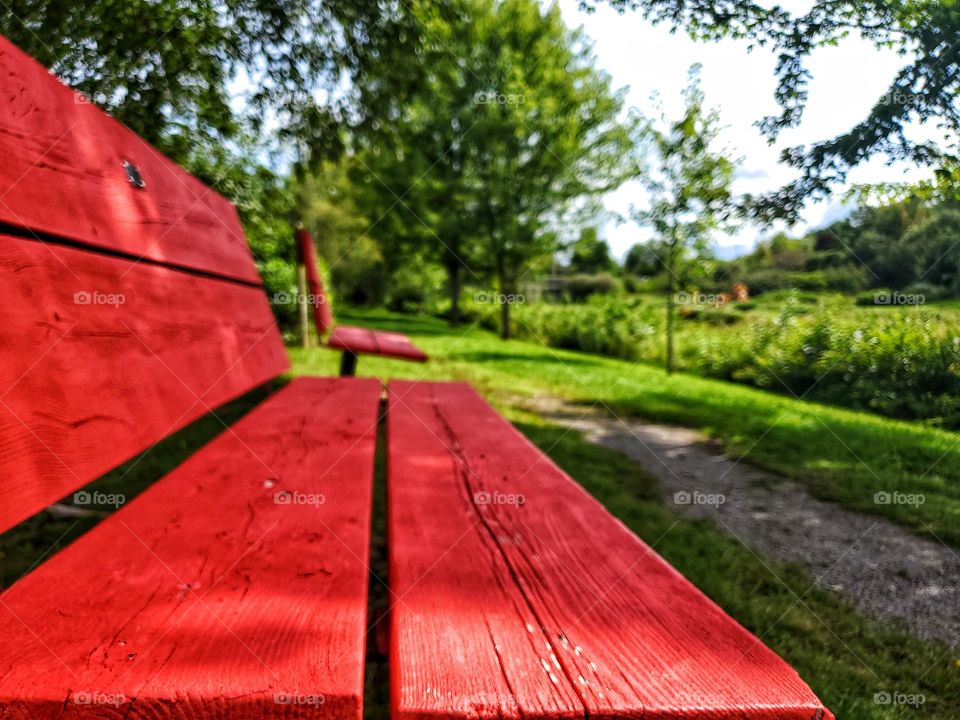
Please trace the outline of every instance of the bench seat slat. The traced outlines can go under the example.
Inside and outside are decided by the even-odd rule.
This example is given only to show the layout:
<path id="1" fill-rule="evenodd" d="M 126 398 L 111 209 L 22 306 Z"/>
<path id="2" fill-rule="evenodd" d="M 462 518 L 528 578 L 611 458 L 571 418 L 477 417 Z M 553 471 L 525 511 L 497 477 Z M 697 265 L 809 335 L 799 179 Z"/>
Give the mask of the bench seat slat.
<path id="1" fill-rule="evenodd" d="M 392 622 L 393 719 L 418 720 L 439 717 L 523 718 L 586 717 L 812 720 L 831 716 L 793 669 L 732 619 L 603 508 L 465 384 L 391 382 L 389 395 L 388 428 L 390 586 L 395 597 Z"/>
<path id="2" fill-rule="evenodd" d="M 413 344 L 409 338 L 401 334 L 372 330 L 366 328 L 337 325 L 330 334 L 327 344 L 330 348 L 338 349 L 357 354 L 372 354 L 421 362 L 426 362 L 428 356 Z"/>
<path id="3" fill-rule="evenodd" d="M 266 401 L 142 495 L 8 589 L 0 599 L 0 717 L 10 720 L 34 720 L 106 717 L 174 719 L 300 717 L 360 720 L 374 452 L 381 387 L 375 380 L 306 378 L 297 380 Z M 276 492 L 295 494 L 278 502 Z"/>
<path id="4" fill-rule="evenodd" d="M 274 318 L 260 288 L 106 256 L 82 250 L 0 235 L 0 326 L 4 335 L 0 348 L 0 526 L 0 532 L 82 486 L 215 407 L 275 377 L 289 366 Z"/>
<path id="5" fill-rule="evenodd" d="M 168 264 L 178 265 L 259 284 L 260 280 L 233 204 L 161 154 L 140 137 L 55 78 L 46 69 L 0 35 L 0 224 L 6 224 Z M 146 186 L 139 189 L 130 183 L 123 162 L 133 163 Z"/>

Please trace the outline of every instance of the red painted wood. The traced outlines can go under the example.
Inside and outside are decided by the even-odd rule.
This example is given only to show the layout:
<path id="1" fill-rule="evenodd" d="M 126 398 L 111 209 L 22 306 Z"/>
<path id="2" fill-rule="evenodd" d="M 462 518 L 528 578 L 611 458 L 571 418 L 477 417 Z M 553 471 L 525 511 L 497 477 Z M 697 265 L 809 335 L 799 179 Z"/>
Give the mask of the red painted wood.
<path id="1" fill-rule="evenodd" d="M 0 235 L 0 325 L 3 335 L 0 356 L 0 532 L 87 483 L 201 415 L 284 371 L 289 364 L 263 289 L 80 250 Z"/>
<path id="2" fill-rule="evenodd" d="M 359 354 L 371 354 L 423 362 L 427 360 L 428 356 L 411 342 L 409 338 L 400 334 L 371 330 L 364 328 L 338 325 L 333 330 L 327 340 L 327 345 L 332 348 L 339 349 Z"/>
<path id="3" fill-rule="evenodd" d="M 373 380 L 313 378 L 294 381 L 128 505 L 0 595 L 0 717 L 10 720 L 69 720 L 73 718 L 148 718 L 152 720 L 301 717 L 361 720 L 374 448 L 381 385 Z M 85 698 L 114 699 L 118 704 L 84 704 Z"/>
<path id="4" fill-rule="evenodd" d="M 424 720 L 438 717 L 469 718 L 677 718 L 809 720 L 832 717 L 794 671 L 623 526 L 468 387 L 460 384 L 391 382 L 389 395 L 388 456 L 390 580 L 394 596 L 391 653 L 394 720 Z"/>
<path id="5" fill-rule="evenodd" d="M 323 336 L 330 332 L 335 323 L 332 311 L 319 271 L 315 249 L 311 233 L 301 228 L 296 230 L 295 237 L 301 260 L 305 266 L 310 297 L 309 299 L 318 333 Z"/>
<path id="6" fill-rule="evenodd" d="M 295 236 L 301 259 L 305 264 L 311 304 L 318 333 L 322 336 L 328 335 L 326 343 L 329 347 L 357 354 L 373 354 L 422 362 L 427 360 L 428 356 L 411 342 L 409 338 L 401 334 L 348 326 L 335 325 L 332 309 L 327 297 L 318 268 L 315 250 L 312 238 L 309 232 L 303 229 L 298 229 Z"/>
<path id="7" fill-rule="evenodd" d="M 0 40 L 0 222 L 146 258 L 261 283 L 233 205 L 168 159 L 153 147 L 60 82 L 44 68 L 4 38 Z M 130 184 L 122 164 L 126 161 L 137 167 L 146 185 L 141 190 Z"/>

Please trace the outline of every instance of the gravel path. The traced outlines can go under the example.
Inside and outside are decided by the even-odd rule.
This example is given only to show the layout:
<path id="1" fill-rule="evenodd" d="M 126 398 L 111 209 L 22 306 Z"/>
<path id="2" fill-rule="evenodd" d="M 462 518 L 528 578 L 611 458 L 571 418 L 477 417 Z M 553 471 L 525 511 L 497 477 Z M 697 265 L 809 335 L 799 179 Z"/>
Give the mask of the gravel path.
<path id="1" fill-rule="evenodd" d="M 715 444 L 696 431 L 635 421 L 621 421 L 597 412 L 584 413 L 581 407 L 565 405 L 552 398 L 540 398 L 530 408 L 550 420 L 581 431 L 589 441 L 622 451 L 659 479 L 670 505 L 688 517 L 707 517 L 761 555 L 802 563 L 810 570 L 820 586 L 846 595 L 863 613 L 882 620 L 899 621 L 921 638 L 940 640 L 954 646 L 960 644 L 960 552 L 935 541 L 917 536 L 882 518 L 853 511 L 813 498 L 801 485 L 724 456 Z"/>

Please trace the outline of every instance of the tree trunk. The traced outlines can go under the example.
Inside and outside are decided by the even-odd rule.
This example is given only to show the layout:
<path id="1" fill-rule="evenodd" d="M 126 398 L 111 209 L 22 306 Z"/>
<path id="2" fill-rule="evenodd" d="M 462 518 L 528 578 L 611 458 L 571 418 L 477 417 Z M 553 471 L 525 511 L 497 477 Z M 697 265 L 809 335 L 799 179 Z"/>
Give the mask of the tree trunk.
<path id="1" fill-rule="evenodd" d="M 461 321 L 460 301 L 462 280 L 461 266 L 458 262 L 448 267 L 450 297 L 451 303 L 449 322 L 450 326 L 455 327 L 459 325 Z"/>
<path id="2" fill-rule="evenodd" d="M 306 266 L 302 262 L 298 264 L 298 287 L 299 295 L 297 301 L 301 334 L 301 346 L 308 349 L 310 345 L 309 323 L 308 292 Z"/>
<path id="3" fill-rule="evenodd" d="M 674 272 L 674 265 L 672 257 L 668 256 L 668 267 L 666 309 L 666 372 L 670 375 L 674 370 L 674 303 L 675 299 Z"/>
<path id="4" fill-rule="evenodd" d="M 506 277 L 506 263 L 502 253 L 498 253 L 497 258 L 497 271 L 500 296 L 496 299 L 500 303 L 501 311 L 501 338 L 505 340 L 510 339 L 510 312 L 508 300 L 509 294 L 509 290 Z"/>

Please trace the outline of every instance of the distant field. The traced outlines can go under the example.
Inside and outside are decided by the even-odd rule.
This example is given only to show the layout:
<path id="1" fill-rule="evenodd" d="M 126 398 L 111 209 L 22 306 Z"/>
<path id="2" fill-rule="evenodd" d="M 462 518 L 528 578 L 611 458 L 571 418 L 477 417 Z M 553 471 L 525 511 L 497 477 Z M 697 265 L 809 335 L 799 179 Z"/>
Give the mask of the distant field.
<path id="1" fill-rule="evenodd" d="M 914 298 L 902 295 L 888 296 L 891 305 L 859 305 L 852 296 L 779 291 L 738 303 L 714 304 L 710 295 L 682 294 L 686 301 L 679 306 L 676 336 L 677 368 L 700 375 L 746 384 L 789 395 L 905 419 L 920 420 L 947 427 L 960 427 L 960 300 L 917 305 L 894 304 Z M 665 318 L 663 298 L 651 295 L 595 297 L 583 304 L 521 303 L 512 307 L 515 334 L 551 347 L 573 349 L 662 365 L 665 361 Z M 470 307 L 485 327 L 496 329 L 499 315 L 497 306 L 476 304 Z M 873 301 L 872 292 L 862 299 Z"/>

